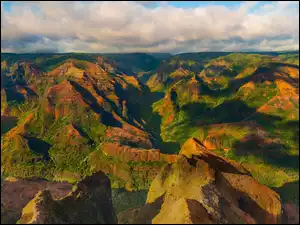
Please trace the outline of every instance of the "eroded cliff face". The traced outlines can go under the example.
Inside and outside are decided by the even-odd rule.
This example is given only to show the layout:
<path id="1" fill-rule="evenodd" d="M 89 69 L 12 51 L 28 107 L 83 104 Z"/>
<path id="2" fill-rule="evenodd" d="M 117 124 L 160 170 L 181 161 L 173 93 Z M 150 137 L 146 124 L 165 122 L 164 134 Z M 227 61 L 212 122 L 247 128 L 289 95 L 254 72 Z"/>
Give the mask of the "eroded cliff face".
<path id="1" fill-rule="evenodd" d="M 53 200 L 50 190 L 45 190 L 39 191 L 37 195 L 30 201 L 22 211 L 22 215 L 18 222 L 22 224 L 79 224 L 112 224 L 117 222 L 117 218 L 116 218 L 112 203 L 110 182 L 108 177 L 102 172 L 98 172 L 81 180 L 78 184 L 74 186 L 72 192 L 67 196 L 58 200 Z"/>
<path id="2" fill-rule="evenodd" d="M 196 139 L 189 139 L 182 148 L 178 161 L 164 166 L 161 172 L 153 181 L 150 188 L 147 199 L 147 203 L 144 207 L 132 210 L 128 210 L 118 216 L 119 223 L 152 223 L 156 224 L 167 223 L 244 223 L 250 224 L 257 223 L 281 223 L 281 203 L 279 195 L 275 192 L 267 187 L 257 182 L 246 169 L 237 163 L 218 156 L 206 149 L 202 143 Z"/>
<path id="3" fill-rule="evenodd" d="M 129 209 L 119 214 L 117 218 L 113 207 L 110 180 L 103 172 L 97 172 L 90 176 L 86 177 L 76 184 L 68 194 L 65 192 L 71 188 L 63 185 L 60 190 L 56 187 L 41 185 L 35 188 L 40 190 L 30 202 L 29 197 L 33 195 L 31 191 L 26 197 L 28 204 L 22 209 L 22 214 L 17 223 L 30 224 L 68 224 L 72 223 L 79 224 L 110 224 L 114 223 L 125 224 L 136 224 L 141 223 L 152 224 L 176 224 L 180 223 L 189 224 L 225 224 L 229 223 L 238 224 L 244 223 L 248 224 L 265 223 L 277 224 L 292 221 L 283 218 L 290 215 L 282 215 L 282 211 L 288 211 L 281 204 L 279 195 L 267 187 L 257 182 L 245 168 L 237 163 L 216 155 L 204 147 L 200 141 L 193 138 L 186 142 L 179 153 L 177 161 L 170 164 L 166 164 L 154 179 L 149 190 L 145 205 L 139 208 Z M 13 202 L 6 199 L 6 206 L 13 206 Z M 21 182 L 17 180 L 10 179 L 10 183 Z M 11 196 L 17 196 L 15 192 Z"/>

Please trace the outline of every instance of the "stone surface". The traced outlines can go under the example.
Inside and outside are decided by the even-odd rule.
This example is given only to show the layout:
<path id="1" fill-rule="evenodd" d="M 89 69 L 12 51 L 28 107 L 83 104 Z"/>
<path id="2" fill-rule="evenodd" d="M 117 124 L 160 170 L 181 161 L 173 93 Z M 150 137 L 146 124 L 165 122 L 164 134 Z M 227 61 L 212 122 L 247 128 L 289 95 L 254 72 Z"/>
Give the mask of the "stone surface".
<path id="1" fill-rule="evenodd" d="M 40 191 L 46 189 L 50 190 L 52 195 L 54 199 L 58 199 L 63 197 L 67 195 L 72 189 L 72 185 L 68 183 L 64 182 L 54 182 L 45 180 L 37 179 L 18 179 L 10 177 L 3 181 L 3 184 L 1 192 L 1 217 L 3 223 L 15 223 L 20 217 L 23 209 L 31 199 L 33 199 L 36 194 Z"/>
<path id="2" fill-rule="evenodd" d="M 260 223 L 270 223 L 275 224 L 281 222 L 281 202 L 278 194 L 267 187 L 257 182 L 245 168 L 239 164 L 216 155 L 204 147 L 202 143 L 194 138 L 188 140 L 181 149 L 179 159 L 174 163 L 166 165 L 153 181 L 148 193 L 146 206 L 126 212 L 126 214 L 119 215 L 119 223 L 124 223 L 129 220 L 134 223 L 139 222 L 155 223 L 159 224 L 164 223 L 230 223 L 236 224 L 245 223 L 249 224 Z M 150 217 L 143 221 L 142 216 L 147 207 Z M 157 205 L 158 198 L 161 204 Z"/>
<path id="3" fill-rule="evenodd" d="M 23 210 L 22 215 L 18 223 L 29 224 L 48 224 L 52 223 L 61 224 L 111 224 L 116 223 L 117 219 L 112 205 L 110 181 L 106 175 L 102 172 L 98 172 L 90 176 L 85 178 L 73 187 L 73 191 L 67 196 L 58 200 L 53 200 L 53 199 L 49 190 L 40 191 L 33 200 L 31 200 Z"/>

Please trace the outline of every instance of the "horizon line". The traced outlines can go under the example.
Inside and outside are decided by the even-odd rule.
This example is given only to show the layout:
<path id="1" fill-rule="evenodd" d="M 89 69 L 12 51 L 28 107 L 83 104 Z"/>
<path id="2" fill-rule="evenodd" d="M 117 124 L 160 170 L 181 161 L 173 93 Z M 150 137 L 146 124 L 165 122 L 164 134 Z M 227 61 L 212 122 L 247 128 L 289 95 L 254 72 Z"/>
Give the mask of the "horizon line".
<path id="1" fill-rule="evenodd" d="M 164 54 L 177 55 L 184 54 L 203 53 L 218 53 L 222 52 L 227 53 L 260 53 L 258 52 L 267 53 L 271 53 L 290 52 L 296 52 L 300 50 L 298 49 L 296 50 L 290 50 L 270 51 L 254 50 L 248 51 L 244 50 L 238 51 L 209 51 L 189 52 L 176 53 L 162 52 L 117 52 L 100 53 L 102 52 L 95 53 L 89 52 L 25 52 L 21 53 L 11 52 L 1 52 L 1 54 Z"/>

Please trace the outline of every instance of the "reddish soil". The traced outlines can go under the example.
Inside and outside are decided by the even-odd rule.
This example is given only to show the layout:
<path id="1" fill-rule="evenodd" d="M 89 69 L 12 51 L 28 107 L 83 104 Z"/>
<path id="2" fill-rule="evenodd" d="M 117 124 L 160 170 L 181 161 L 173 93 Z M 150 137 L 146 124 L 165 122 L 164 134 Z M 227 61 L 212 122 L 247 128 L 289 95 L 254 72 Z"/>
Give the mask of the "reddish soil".
<path id="1" fill-rule="evenodd" d="M 178 156 L 176 155 L 169 155 L 160 153 L 160 149 L 149 149 L 133 148 L 127 145 L 122 145 L 118 143 L 105 143 L 103 147 L 103 151 L 108 155 L 117 157 L 123 161 L 149 162 L 162 161 L 166 161 L 170 163 L 173 162 L 177 161 Z"/>
<path id="2" fill-rule="evenodd" d="M 69 108 L 64 106 L 67 106 L 73 104 L 71 103 L 82 105 L 80 106 L 87 107 L 87 105 L 82 98 L 81 94 L 74 89 L 70 82 L 65 80 L 61 83 L 52 87 L 48 90 L 47 96 L 48 102 L 48 111 L 52 112 L 56 119 L 61 116 L 66 116 L 69 112 Z M 61 107 L 59 107 L 55 109 L 54 108 L 57 103 L 59 103 Z"/>
<path id="3" fill-rule="evenodd" d="M 106 136 L 110 138 L 114 141 L 118 142 L 122 141 L 126 143 L 127 144 L 131 143 L 141 147 L 149 149 L 153 147 L 151 142 L 150 140 L 150 136 L 145 132 L 133 126 L 126 123 L 124 123 L 122 128 L 114 127 L 109 128 L 106 133 Z"/>

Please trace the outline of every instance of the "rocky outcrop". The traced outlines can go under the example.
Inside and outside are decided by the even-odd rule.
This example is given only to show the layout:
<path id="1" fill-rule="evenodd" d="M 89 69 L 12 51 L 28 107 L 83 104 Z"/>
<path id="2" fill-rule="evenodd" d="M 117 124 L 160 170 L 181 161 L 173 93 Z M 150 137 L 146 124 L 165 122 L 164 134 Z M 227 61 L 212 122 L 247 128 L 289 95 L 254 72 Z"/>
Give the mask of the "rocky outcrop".
<path id="1" fill-rule="evenodd" d="M 49 112 L 55 116 L 55 119 L 57 119 L 67 115 L 72 111 L 70 106 L 73 104 L 77 104 L 77 105 L 85 108 L 88 107 L 84 100 L 80 94 L 72 85 L 69 81 L 66 80 L 50 88 L 47 93 L 48 106 L 47 108 L 48 112 Z"/>
<path id="2" fill-rule="evenodd" d="M 72 185 L 65 182 L 55 182 L 38 179 L 18 179 L 10 177 L 3 181 L 3 184 L 1 192 L 1 221 L 4 223 L 14 224 L 20 217 L 23 209 L 31 199 L 33 199 L 36 194 L 41 190 L 48 189 L 55 200 L 63 197 L 67 195 L 72 189 Z"/>
<path id="3" fill-rule="evenodd" d="M 32 89 L 28 86 L 24 86 L 16 85 L 12 87 L 5 87 L 1 89 L 1 115 L 10 116 L 19 116 L 22 112 L 22 110 L 17 107 L 13 104 L 10 104 L 14 101 L 15 101 L 21 104 L 25 103 L 28 105 L 33 106 L 38 99 L 38 96 L 33 89 Z"/>
<path id="4" fill-rule="evenodd" d="M 73 191 L 67 196 L 58 200 L 53 200 L 51 193 L 49 190 L 40 191 L 27 205 L 23 210 L 22 215 L 18 223 L 29 224 L 51 224 L 49 223 L 58 224 L 112 224 L 117 222 L 117 221 L 112 204 L 110 182 L 107 176 L 102 173 L 103 172 L 98 172 L 82 180 L 78 184 L 73 187 Z"/>
<path id="5" fill-rule="evenodd" d="M 118 143 L 105 143 L 103 147 L 103 152 L 108 155 L 111 156 L 115 156 L 119 158 L 123 161 L 159 161 L 160 159 L 159 155 L 160 151 L 157 149 L 149 149 L 151 150 L 145 149 L 141 150 L 136 148 L 131 147 L 127 145 L 121 145 Z"/>
<path id="6" fill-rule="evenodd" d="M 76 66 L 76 61 L 74 60 L 69 60 L 71 59 L 67 60 L 64 63 L 58 67 L 47 73 L 47 76 L 52 76 L 57 77 L 61 76 L 66 75 L 77 77 L 82 77 L 83 75 L 84 70 L 81 69 Z"/>
<path id="7" fill-rule="evenodd" d="M 138 146 L 138 147 L 142 148 L 149 149 L 153 148 L 153 144 L 152 144 L 150 135 L 146 132 L 131 125 L 126 123 L 124 123 L 122 127 L 123 128 L 115 127 L 111 127 L 107 129 L 106 133 L 106 137 L 115 142 L 118 142 L 124 145 Z"/>
<path id="8" fill-rule="evenodd" d="M 147 199 L 147 204 L 142 208 L 124 212 L 118 216 L 120 223 L 126 223 L 126 221 L 148 223 L 235 223 L 233 224 L 244 223 L 250 224 L 257 223 L 280 223 L 281 217 L 281 202 L 278 194 L 267 187 L 257 182 L 245 168 L 237 163 L 218 156 L 206 149 L 201 142 L 194 138 L 188 140 L 182 147 L 178 161 L 174 163 L 164 166 L 161 172 L 153 181 L 150 188 Z M 143 220 L 142 214 L 147 207 L 149 216 Z"/>
<path id="9" fill-rule="evenodd" d="M 126 145 L 121 145 L 120 143 L 116 142 L 114 143 L 105 143 L 103 146 L 103 152 L 107 155 L 116 157 L 123 161 L 128 162 L 128 161 L 141 162 L 152 162 L 165 161 L 170 163 L 176 161 L 178 157 L 179 156 L 175 155 L 162 154 L 159 149 L 148 149 L 136 148 Z"/>
<path id="10" fill-rule="evenodd" d="M 228 223 L 238 224 L 243 223 L 251 224 L 260 223 L 280 223 L 282 207 L 286 211 L 285 215 L 289 221 L 297 219 L 290 208 L 281 206 L 281 202 L 278 194 L 267 187 L 257 182 L 243 166 L 235 162 L 216 155 L 207 149 L 199 140 L 192 138 L 183 145 L 176 162 L 164 166 L 161 171 L 154 179 L 148 193 L 146 205 L 135 209 L 129 209 L 118 215 L 118 223 L 144 223 L 148 224 L 175 223 L 197 223 L 201 224 Z M 117 219 L 112 205 L 110 180 L 103 172 L 97 172 L 79 182 L 67 196 L 55 200 L 51 197 L 55 194 L 48 189 L 41 189 L 22 211 L 22 216 L 17 223 L 57 223 L 61 224 L 70 223 L 116 223 Z M 15 180 L 10 178 L 10 182 L 18 182 Z"/>
<path id="11" fill-rule="evenodd" d="M 97 58 L 97 62 L 96 64 L 105 71 L 112 73 L 115 73 L 116 72 L 115 68 L 103 57 L 99 56 Z"/>

